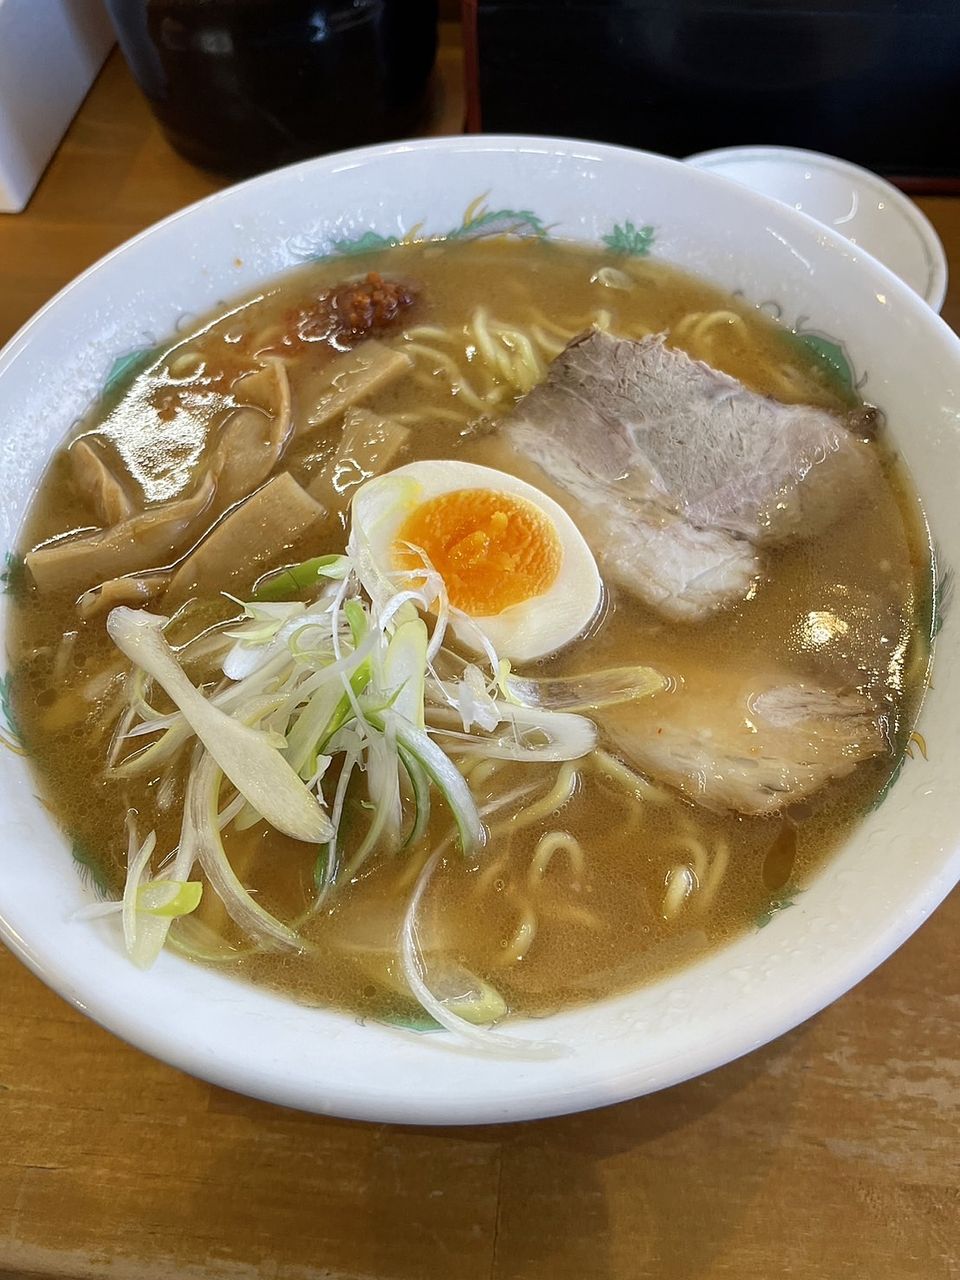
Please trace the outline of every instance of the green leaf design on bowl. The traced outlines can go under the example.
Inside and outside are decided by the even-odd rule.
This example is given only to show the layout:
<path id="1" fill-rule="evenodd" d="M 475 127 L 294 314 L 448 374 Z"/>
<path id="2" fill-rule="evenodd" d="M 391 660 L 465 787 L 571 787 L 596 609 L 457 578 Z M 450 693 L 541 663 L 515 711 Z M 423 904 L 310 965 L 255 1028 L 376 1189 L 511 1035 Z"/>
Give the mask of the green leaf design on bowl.
<path id="1" fill-rule="evenodd" d="M 151 362 L 157 351 L 156 346 L 137 348 L 115 358 L 105 380 L 102 390 L 102 395 L 106 396 L 115 394 L 119 396 L 124 394 L 138 374 L 142 372 Z"/>
<path id="2" fill-rule="evenodd" d="M 0 574 L 0 590 L 14 599 L 19 598 L 26 589 L 28 580 L 24 558 L 17 552 L 7 551 L 4 558 L 4 568 Z"/>
<path id="3" fill-rule="evenodd" d="M 545 240 L 549 235 L 549 229 L 534 211 L 526 209 L 490 209 L 485 202 L 489 193 L 485 192 L 473 199 L 467 207 L 460 225 L 442 232 L 424 232 L 425 221 L 420 221 L 401 234 L 384 234 L 372 228 L 351 236 L 334 239 L 326 248 L 323 236 L 318 236 L 316 241 L 296 251 L 297 256 L 305 260 L 322 261 L 333 258 L 377 252 L 403 244 L 419 243 L 431 240 L 468 240 L 497 236 L 534 237 Z"/>
<path id="4" fill-rule="evenodd" d="M 510 209 L 490 210 L 481 205 L 475 212 L 471 205 L 461 226 L 448 232 L 444 238 L 452 240 L 469 240 L 500 235 L 522 237 L 548 238 L 549 232 L 542 220 L 530 210 L 514 210 Z"/>
<path id="5" fill-rule="evenodd" d="M 952 605 L 955 582 L 954 570 L 943 563 L 939 548 L 935 546 L 933 556 L 933 580 L 932 605 L 930 623 L 930 636 L 933 640 L 942 629 L 946 616 Z"/>
<path id="6" fill-rule="evenodd" d="M 795 891 L 789 894 L 771 898 L 766 907 L 756 917 L 754 923 L 758 930 L 766 927 L 772 920 L 775 915 L 795 905 L 797 892 Z"/>
<path id="7" fill-rule="evenodd" d="M 602 238 L 603 244 L 612 252 L 621 256 L 648 256 L 655 239 L 655 228 L 650 224 L 637 228 L 632 221 L 627 220 L 622 224 L 615 224 L 612 232 Z"/>
<path id="8" fill-rule="evenodd" d="M 944 563 L 938 544 L 934 543 L 931 553 L 930 570 L 928 578 L 929 592 L 925 601 L 921 600 L 918 610 L 920 621 L 920 632 L 928 637 L 931 646 L 941 629 L 952 602 L 955 577 L 953 569 Z M 886 780 L 866 811 L 873 812 L 881 806 L 898 780 L 908 759 L 914 759 L 914 749 L 918 750 L 926 761 L 928 754 L 926 739 L 918 730 L 917 723 L 900 726 L 894 743 L 895 761 Z M 928 681 L 931 673 L 928 668 L 927 677 Z"/>
<path id="9" fill-rule="evenodd" d="M 370 229 L 355 237 L 342 239 L 334 241 L 331 253 L 323 256 L 348 256 L 387 249 L 395 246 L 401 242 L 399 238 L 386 236 Z"/>
<path id="10" fill-rule="evenodd" d="M 101 860 L 82 840 L 75 838 L 71 841 L 71 855 L 81 882 L 85 886 L 93 889 L 97 897 L 102 900 L 118 894 L 118 887 L 104 869 Z"/>
<path id="11" fill-rule="evenodd" d="M 882 805 L 899 778 L 908 758 L 908 754 L 904 748 L 900 753 L 887 779 L 868 807 L 866 812 L 874 812 Z"/>
<path id="12" fill-rule="evenodd" d="M 394 1027 L 420 1034 L 431 1034 L 445 1029 L 424 1011 L 412 1011 L 408 1014 L 386 1014 L 378 1016 L 372 1020 L 382 1025 Z"/>
<path id="13" fill-rule="evenodd" d="M 0 714 L 5 728 L 0 729 L 0 746 L 4 746 L 16 754 L 22 755 L 26 754 L 20 729 L 12 706 L 11 685 L 12 677 L 11 672 L 7 672 L 0 677 Z"/>
<path id="14" fill-rule="evenodd" d="M 490 192 L 484 192 L 473 199 L 466 208 L 460 225 L 441 232 L 424 232 L 425 221 L 420 221 L 400 235 L 383 233 L 371 228 L 357 234 L 343 237 L 327 242 L 321 234 L 295 250 L 297 256 L 306 260 L 322 261 L 331 258 L 377 252 L 403 244 L 419 243 L 430 240 L 466 241 L 495 236 L 529 237 L 545 240 L 549 238 L 551 229 L 534 210 L 520 208 L 490 208 L 487 202 Z M 628 218 L 621 223 L 615 223 L 612 232 L 601 238 L 604 245 L 611 252 L 621 256 L 648 256 L 657 235 L 652 225 L 637 226 Z"/>
<path id="15" fill-rule="evenodd" d="M 822 334 L 813 332 L 795 332 L 794 336 L 816 357 L 845 391 L 852 394 L 856 392 L 856 380 L 852 366 L 843 346 L 838 340 Z"/>

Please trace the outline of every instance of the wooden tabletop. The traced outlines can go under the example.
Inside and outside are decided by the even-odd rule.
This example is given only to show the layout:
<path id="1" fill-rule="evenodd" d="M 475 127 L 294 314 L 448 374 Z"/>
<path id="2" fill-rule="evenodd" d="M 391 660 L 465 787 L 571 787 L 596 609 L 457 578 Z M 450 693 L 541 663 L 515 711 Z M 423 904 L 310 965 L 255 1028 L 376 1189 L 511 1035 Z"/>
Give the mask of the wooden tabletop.
<path id="1" fill-rule="evenodd" d="M 802 1027 L 738 1063 L 657 1095 L 589 1114 L 506 1127 L 442 1130 L 377 1126 L 313 1117 L 246 1099 L 182 1075 L 120 1042 L 65 1004 L 0 947 L 0 1277 L 109 1277 L 113 1280 L 522 1280 L 769 1280 L 939 1280 L 960 1275 L 960 1165 L 957 1138 L 960 1085 L 960 896 L 955 895 L 894 957 L 850 994 Z M 113 54 L 24 214 L 0 217 L 0 344 L 68 279 L 136 231 L 222 185 L 179 159 L 165 144 L 118 56 Z M 441 50 L 432 132 L 457 132 L 461 117 L 458 53 L 450 31 Z M 921 200 L 945 242 L 954 275 L 960 282 L 960 200 Z M 960 289 L 952 286 L 944 315 L 960 325 Z"/>

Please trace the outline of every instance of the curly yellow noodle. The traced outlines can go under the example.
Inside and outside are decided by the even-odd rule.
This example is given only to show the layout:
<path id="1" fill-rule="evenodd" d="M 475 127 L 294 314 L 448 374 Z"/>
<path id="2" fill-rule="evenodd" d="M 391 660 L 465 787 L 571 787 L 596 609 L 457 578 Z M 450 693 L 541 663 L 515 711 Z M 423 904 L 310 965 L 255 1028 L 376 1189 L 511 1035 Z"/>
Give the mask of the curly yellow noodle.
<path id="1" fill-rule="evenodd" d="M 560 921 L 583 926 L 598 931 L 604 928 L 603 922 L 597 913 L 572 902 L 562 902 L 555 905 L 552 909 L 552 914 Z"/>
<path id="2" fill-rule="evenodd" d="M 489 327 L 485 310 L 478 307 L 474 312 L 469 323 L 464 330 L 473 337 L 480 354 L 492 369 L 503 371 L 503 363 L 500 355 L 497 351 Z"/>
<path id="3" fill-rule="evenodd" d="M 597 749 L 584 761 L 605 778 L 616 783 L 639 798 L 656 805 L 670 804 L 671 798 L 667 792 L 636 773 L 617 758 L 602 749 Z"/>
<path id="4" fill-rule="evenodd" d="M 406 342 L 446 342 L 455 343 L 459 340 L 457 335 L 451 330 L 442 326 L 418 325 L 405 330 L 402 335 L 402 339 Z"/>
<path id="5" fill-rule="evenodd" d="M 585 326 L 578 325 L 575 320 L 571 326 L 563 326 L 549 317 L 541 310 L 534 308 L 530 313 L 533 317 L 533 322 L 544 332 L 555 336 L 563 340 L 564 345 L 572 339 L 577 333 L 582 331 Z"/>
<path id="6" fill-rule="evenodd" d="M 506 850 L 486 865 L 476 878 L 475 885 L 476 892 L 482 895 L 487 892 L 497 879 L 505 873 L 509 855 L 510 840 L 508 838 Z"/>
<path id="7" fill-rule="evenodd" d="M 567 832 L 555 831 L 544 835 L 537 844 L 528 872 L 528 883 L 531 889 L 535 889 L 544 877 L 554 856 L 561 851 L 565 852 L 576 881 L 582 876 L 585 868 L 585 856 L 583 848 L 579 841 Z"/>
<path id="8" fill-rule="evenodd" d="M 505 760 L 481 758 L 474 762 L 468 762 L 461 772 L 469 779 L 472 786 L 481 786 L 498 773 L 510 762 Z"/>
<path id="9" fill-rule="evenodd" d="M 422 385 L 432 386 L 436 373 L 442 370 L 447 376 L 454 394 L 480 412 L 487 413 L 502 393 L 496 391 L 483 398 L 463 376 L 453 359 L 445 353 L 435 348 L 416 342 L 408 342 L 403 348 L 406 353 L 421 357 L 431 363 L 433 369 L 429 372 L 419 371 L 415 380 Z"/>
<path id="10" fill-rule="evenodd" d="M 505 821 L 489 828 L 491 839 L 526 828 L 535 824 L 552 813 L 570 800 L 575 792 L 579 781 L 579 775 L 572 762 L 565 762 L 559 770 L 556 782 L 549 792 L 536 803 L 526 807 Z"/>
<path id="11" fill-rule="evenodd" d="M 488 373 L 505 381 L 516 390 L 523 394 L 543 379 L 545 367 L 529 336 L 520 329 L 503 323 L 489 316 L 484 308 L 477 307 L 464 329 L 467 337 L 472 339 L 478 354 L 486 364 Z"/>
<path id="12" fill-rule="evenodd" d="M 729 846 L 725 840 L 718 840 L 711 860 L 705 845 L 693 835 L 674 839 L 668 847 L 683 849 L 692 855 L 695 864 L 680 863 L 671 868 L 666 877 L 666 892 L 660 909 L 664 920 L 672 920 L 690 899 L 692 910 L 701 915 L 714 901 L 729 865 Z"/>
<path id="13" fill-rule="evenodd" d="M 418 849 L 412 850 L 404 862 L 395 880 L 395 884 L 398 891 L 408 890 L 416 881 L 427 862 L 435 853 L 442 852 L 453 843 L 454 833 L 452 829 L 448 837 L 435 847 L 426 842 Z"/>
<path id="14" fill-rule="evenodd" d="M 416 325 L 403 332 L 404 350 L 432 366 L 429 370 L 419 368 L 415 378 L 419 385 L 432 386 L 432 378 L 443 371 L 456 394 L 477 411 L 485 413 L 503 401 L 505 386 L 522 395 L 544 380 L 548 363 L 557 357 L 576 335 L 592 328 L 607 332 L 614 330 L 614 313 L 602 307 L 559 323 L 536 307 L 528 309 L 528 324 L 508 323 L 490 315 L 484 307 L 477 307 L 460 331 L 433 325 Z M 696 312 L 680 321 L 675 333 L 685 334 L 693 322 L 701 326 L 693 336 L 695 340 L 708 336 L 712 326 L 726 320 L 735 313 L 718 312 L 706 316 Z M 456 351 L 441 350 L 462 346 L 464 364 L 483 370 L 491 385 L 482 391 L 466 377 L 463 366 L 457 366 Z M 643 338 L 654 331 L 641 323 L 632 325 L 625 336 Z"/>
<path id="15" fill-rule="evenodd" d="M 541 349 L 551 360 L 564 350 L 566 343 L 549 337 L 540 325 L 532 324 L 530 332 L 535 342 L 539 345 Z"/>
<path id="16" fill-rule="evenodd" d="M 689 896 L 696 891 L 696 877 L 691 868 L 685 864 L 678 864 L 668 872 L 666 880 L 667 886 L 661 908 L 661 916 L 667 921 L 672 920 L 677 915 Z"/>
<path id="17" fill-rule="evenodd" d="M 703 841 L 692 835 L 676 837 L 670 841 L 667 847 L 671 850 L 675 850 L 688 853 L 692 859 L 692 869 L 699 884 L 703 881 L 707 873 L 709 861 L 709 853 Z"/>
<path id="18" fill-rule="evenodd" d="M 783 364 L 777 367 L 767 366 L 766 375 L 770 383 L 774 384 L 774 388 L 778 393 L 795 398 L 803 398 L 805 394 L 806 380 L 799 369 L 788 364 Z"/>
<path id="19" fill-rule="evenodd" d="M 534 943 L 538 930 L 538 917 L 529 904 L 524 904 L 521 911 L 520 923 L 514 933 L 497 962 L 498 967 L 504 968 L 517 963 L 525 957 Z"/>

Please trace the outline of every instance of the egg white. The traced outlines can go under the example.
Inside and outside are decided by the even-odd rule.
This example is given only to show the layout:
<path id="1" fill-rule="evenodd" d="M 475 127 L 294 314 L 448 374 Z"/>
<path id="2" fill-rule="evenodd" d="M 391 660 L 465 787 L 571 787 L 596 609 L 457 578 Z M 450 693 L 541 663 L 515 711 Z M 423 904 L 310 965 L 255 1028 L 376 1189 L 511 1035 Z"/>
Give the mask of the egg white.
<path id="1" fill-rule="evenodd" d="M 495 615 L 471 616 L 472 626 L 455 617 L 451 619 L 451 630 L 470 650 L 480 650 L 474 627 L 484 634 L 501 657 L 524 663 L 558 650 L 581 634 L 595 615 L 601 602 L 602 584 L 593 554 L 575 523 L 559 504 L 530 484 L 497 469 L 455 460 L 413 462 L 366 482 L 355 491 L 351 506 L 351 546 L 362 554 L 361 580 L 368 591 L 378 587 L 364 578 L 375 575 L 382 583 L 396 579 L 392 549 L 402 524 L 418 506 L 446 493 L 463 490 L 484 490 L 519 498 L 536 507 L 553 527 L 561 547 L 561 563 L 556 578 L 546 592 L 509 607 Z"/>

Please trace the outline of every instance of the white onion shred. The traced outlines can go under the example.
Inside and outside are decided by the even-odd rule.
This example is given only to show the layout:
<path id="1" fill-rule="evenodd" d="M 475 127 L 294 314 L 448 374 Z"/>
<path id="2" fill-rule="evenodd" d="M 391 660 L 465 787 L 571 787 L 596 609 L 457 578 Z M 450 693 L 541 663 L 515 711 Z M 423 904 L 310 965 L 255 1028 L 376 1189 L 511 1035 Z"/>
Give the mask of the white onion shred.
<path id="1" fill-rule="evenodd" d="M 449 1005 L 436 996 L 427 982 L 418 935 L 417 918 L 422 900 L 430 880 L 442 858 L 442 851 L 438 849 L 427 861 L 419 876 L 408 903 L 401 930 L 401 961 L 405 981 L 425 1011 L 439 1024 L 484 1053 L 493 1056 L 537 1060 L 554 1059 L 570 1053 L 568 1046 L 544 1041 L 528 1041 L 483 1028 L 452 1011 Z"/>
<path id="2" fill-rule="evenodd" d="M 119 606 L 107 618 L 107 632 L 125 655 L 152 676 L 179 708 L 185 719 L 234 786 L 273 827 L 294 839 L 311 842 L 327 840 L 333 831 L 328 816 L 279 752 L 260 733 L 211 705 L 186 677 L 161 632 L 166 620 L 148 613 Z"/>
<path id="3" fill-rule="evenodd" d="M 111 611 L 106 627 L 115 644 L 135 665 L 111 749 L 110 771 L 118 779 L 167 780 L 167 808 L 183 803 L 179 843 L 162 858 L 160 873 L 149 878 L 156 834 L 139 842 L 131 815 L 123 902 L 88 907 L 83 915 L 120 913 L 128 952 L 137 964 L 150 964 L 166 941 L 172 920 L 194 911 L 203 888 L 190 874 L 197 863 L 231 919 L 251 939 L 244 953 L 270 947 L 302 952 L 307 945 L 298 930 L 373 859 L 403 851 L 423 864 L 403 917 L 399 960 L 411 994 L 437 1023 L 485 1054 L 532 1059 L 551 1059 L 568 1051 L 559 1045 L 515 1038 L 490 1029 L 508 1011 L 500 993 L 441 953 L 426 958 L 418 936 L 419 911 L 431 877 L 456 841 L 462 854 L 482 858 L 488 837 L 484 820 L 512 808 L 542 785 L 542 771 L 479 808 L 464 773 L 488 778 L 500 759 L 526 764 L 563 763 L 567 780 L 576 778 L 572 763 L 596 749 L 596 726 L 576 709 L 648 695 L 667 685 L 660 673 L 639 666 L 550 681 L 516 677 L 473 621 L 450 604 L 445 583 L 420 547 L 409 546 L 416 567 L 386 574 L 355 527 L 345 557 L 325 557 L 267 575 L 262 598 L 239 602 L 240 616 L 173 650 L 164 635 L 168 619 L 123 607 Z M 274 917 L 238 877 L 227 855 L 223 836 L 261 822 L 315 849 L 313 902 L 293 925 Z M 449 622 L 474 635 L 480 656 L 468 662 L 444 645 Z M 453 819 L 449 835 L 428 851 L 435 792 Z M 148 700 L 153 685 L 163 690 L 177 709 L 157 711 Z M 197 687 L 183 669 L 208 670 L 219 663 L 208 686 Z M 313 601 L 278 599 L 286 589 L 295 594 L 306 581 Z M 555 807 L 555 786 L 539 803 Z M 222 800 L 224 778 L 233 786 Z"/>

